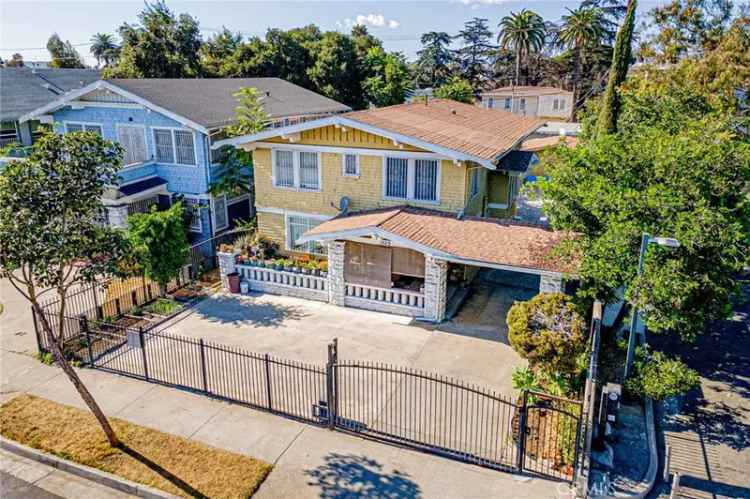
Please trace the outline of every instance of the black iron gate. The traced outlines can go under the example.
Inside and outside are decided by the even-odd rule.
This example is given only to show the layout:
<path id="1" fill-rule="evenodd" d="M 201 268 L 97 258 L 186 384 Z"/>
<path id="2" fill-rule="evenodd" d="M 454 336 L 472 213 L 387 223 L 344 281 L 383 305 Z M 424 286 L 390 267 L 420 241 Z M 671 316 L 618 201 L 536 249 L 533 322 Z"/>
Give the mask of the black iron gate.
<path id="1" fill-rule="evenodd" d="M 327 423 L 333 428 L 392 442 L 482 466 L 513 472 L 526 472 L 567 481 L 575 479 L 581 416 L 581 402 L 534 392 L 525 392 L 515 401 L 490 390 L 447 377 L 380 363 L 339 360 L 335 341 L 329 348 L 327 375 L 329 379 L 328 398 L 331 413 Z"/>

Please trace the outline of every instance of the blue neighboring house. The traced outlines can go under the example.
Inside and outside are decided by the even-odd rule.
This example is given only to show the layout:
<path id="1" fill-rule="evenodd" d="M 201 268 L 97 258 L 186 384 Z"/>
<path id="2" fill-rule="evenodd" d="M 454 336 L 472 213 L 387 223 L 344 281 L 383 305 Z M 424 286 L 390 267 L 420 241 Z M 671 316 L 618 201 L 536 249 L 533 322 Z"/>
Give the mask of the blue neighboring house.
<path id="1" fill-rule="evenodd" d="M 242 79 L 122 79 L 100 80 L 67 93 L 58 99 L 20 117 L 20 123 L 36 120 L 52 124 L 57 132 L 92 131 L 110 140 L 118 141 L 125 149 L 124 163 L 119 184 L 110 187 L 103 197 L 107 224 L 125 228 L 129 214 L 149 210 L 153 204 L 161 208 L 169 207 L 177 196 L 193 208 L 190 239 L 194 243 L 208 239 L 232 227 L 237 220 L 250 218 L 254 202 L 248 194 L 232 198 L 210 195 L 209 188 L 221 174 L 222 150 L 211 150 L 211 144 L 225 137 L 224 128 L 235 123 L 235 111 L 238 104 L 234 94 L 244 87 L 256 87 L 261 95 L 261 103 L 270 119 L 268 127 L 285 126 L 348 111 L 349 107 L 279 78 L 246 78 Z"/>

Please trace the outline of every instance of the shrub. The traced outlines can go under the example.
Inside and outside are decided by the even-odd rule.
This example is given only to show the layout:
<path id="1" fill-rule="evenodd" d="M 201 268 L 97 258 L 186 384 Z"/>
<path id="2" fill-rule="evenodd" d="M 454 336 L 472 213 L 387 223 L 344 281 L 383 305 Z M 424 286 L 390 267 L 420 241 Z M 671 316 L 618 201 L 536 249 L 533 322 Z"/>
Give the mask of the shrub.
<path id="1" fill-rule="evenodd" d="M 533 370 L 539 369 L 549 373 L 572 376 L 580 372 L 579 357 L 586 351 L 586 324 L 574 305 L 567 296 L 561 293 L 538 294 L 527 302 L 516 302 L 511 308 L 507 317 L 510 344 L 522 357 L 528 360 Z"/>
<path id="2" fill-rule="evenodd" d="M 698 373 L 689 367 L 679 358 L 670 358 L 661 352 L 651 350 L 647 347 L 638 347 L 633 365 L 633 375 L 625 381 L 625 388 L 629 393 L 643 397 L 649 397 L 655 400 L 659 400 L 683 394 L 687 392 L 698 385 L 700 381 Z"/>

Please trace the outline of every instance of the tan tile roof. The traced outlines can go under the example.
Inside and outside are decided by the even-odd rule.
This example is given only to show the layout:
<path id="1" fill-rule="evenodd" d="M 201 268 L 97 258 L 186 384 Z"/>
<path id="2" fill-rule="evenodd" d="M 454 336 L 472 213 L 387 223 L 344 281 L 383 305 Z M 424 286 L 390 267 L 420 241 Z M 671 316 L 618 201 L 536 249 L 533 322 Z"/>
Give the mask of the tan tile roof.
<path id="1" fill-rule="evenodd" d="M 423 101 L 348 113 L 340 116 L 348 119 L 403 135 L 410 136 L 429 143 L 487 160 L 493 160 L 515 146 L 520 140 L 541 126 L 544 122 L 535 118 L 524 117 L 496 109 L 489 109 L 445 99 L 428 99 L 427 104 Z"/>
<path id="2" fill-rule="evenodd" d="M 560 136 L 551 136 L 549 137 L 541 137 L 526 139 L 520 144 L 518 148 L 520 151 L 535 152 L 543 150 L 547 148 L 555 146 L 563 142 L 570 148 L 576 148 L 578 141 L 577 137 L 569 136 L 562 137 Z"/>
<path id="3" fill-rule="evenodd" d="M 545 86 L 507 86 L 503 87 L 500 87 L 483 92 L 483 94 L 495 94 L 523 96 L 550 95 L 565 94 L 572 94 L 572 92 L 553 87 Z"/>
<path id="4" fill-rule="evenodd" d="M 576 273 L 577 263 L 568 261 L 553 253 L 553 249 L 562 242 L 574 236 L 570 233 L 552 231 L 542 226 L 507 220 L 473 217 L 458 218 L 453 214 L 432 210 L 400 206 L 391 208 L 354 213 L 327 221 L 307 232 L 305 236 L 318 236 L 322 239 L 334 239 L 338 237 L 345 237 L 344 232 L 358 229 L 375 228 L 458 258 L 472 261 L 516 267 L 565 273 Z"/>

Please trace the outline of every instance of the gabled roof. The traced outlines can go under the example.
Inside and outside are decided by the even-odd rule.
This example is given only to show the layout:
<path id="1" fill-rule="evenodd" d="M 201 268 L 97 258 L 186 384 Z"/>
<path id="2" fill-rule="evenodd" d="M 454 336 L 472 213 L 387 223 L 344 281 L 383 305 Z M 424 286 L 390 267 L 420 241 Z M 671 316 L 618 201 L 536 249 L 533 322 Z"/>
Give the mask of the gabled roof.
<path id="1" fill-rule="evenodd" d="M 559 88 L 547 86 L 505 86 L 482 92 L 482 95 L 496 94 L 505 95 L 513 95 L 522 97 L 527 96 L 552 95 L 572 95 L 572 92 Z"/>
<path id="2" fill-rule="evenodd" d="M 507 220 L 476 217 L 460 218 L 454 214 L 439 211 L 402 206 L 347 214 L 326 221 L 304 234 L 297 242 L 344 239 L 352 237 L 373 236 L 380 237 L 422 252 L 460 263 L 509 269 L 541 274 L 554 274 L 575 273 L 577 263 L 566 261 L 552 251 L 560 244 L 575 235 L 565 232 L 556 232 L 539 225 Z"/>
<path id="3" fill-rule="evenodd" d="M 0 68 L 0 119 L 4 121 L 11 121 L 18 120 L 21 116 L 57 99 L 66 92 L 87 85 L 100 78 L 99 71 L 83 69 L 33 69 L 25 67 L 19 68 Z"/>
<path id="4" fill-rule="evenodd" d="M 25 120 L 53 111 L 86 94 L 100 88 L 104 88 L 166 115 L 186 125 L 205 132 L 210 129 L 225 126 L 235 122 L 238 102 L 234 94 L 244 87 L 253 87 L 258 89 L 261 95 L 261 104 L 271 118 L 350 111 L 349 107 L 279 78 L 239 78 L 235 79 L 120 79 L 102 80 L 77 91 L 68 93 L 52 103 L 34 110 L 21 118 Z"/>
<path id="5" fill-rule="evenodd" d="M 426 102 L 417 102 L 353 112 L 297 125 L 270 130 L 217 142 L 213 147 L 247 144 L 278 136 L 289 136 L 307 130 L 333 125 L 355 128 L 391 139 L 395 142 L 406 144 L 447 156 L 452 159 L 473 161 L 494 170 L 498 161 L 526 137 L 543 125 L 543 121 L 495 109 L 488 109 L 444 99 L 431 99 Z"/>

